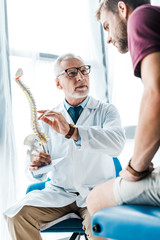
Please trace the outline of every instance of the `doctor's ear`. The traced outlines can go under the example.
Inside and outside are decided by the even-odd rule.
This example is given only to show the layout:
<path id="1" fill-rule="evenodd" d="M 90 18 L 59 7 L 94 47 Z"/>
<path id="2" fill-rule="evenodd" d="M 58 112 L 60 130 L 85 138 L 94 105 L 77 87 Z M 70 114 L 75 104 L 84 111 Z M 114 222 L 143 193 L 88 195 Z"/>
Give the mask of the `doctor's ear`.
<path id="1" fill-rule="evenodd" d="M 118 6 L 119 14 L 122 18 L 127 19 L 128 15 L 128 11 L 127 6 L 123 1 L 119 1 L 118 4 Z"/>
<path id="2" fill-rule="evenodd" d="M 60 81 L 57 77 L 55 80 L 57 88 L 61 90 L 62 90 L 62 85 L 61 87 Z"/>

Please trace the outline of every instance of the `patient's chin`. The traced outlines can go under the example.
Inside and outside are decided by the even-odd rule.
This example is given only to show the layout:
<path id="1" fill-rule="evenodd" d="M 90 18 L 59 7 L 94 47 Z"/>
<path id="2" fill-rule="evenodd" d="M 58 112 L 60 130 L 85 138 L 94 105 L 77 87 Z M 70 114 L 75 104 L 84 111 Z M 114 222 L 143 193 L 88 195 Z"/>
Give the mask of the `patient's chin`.
<path id="1" fill-rule="evenodd" d="M 128 52 L 128 48 L 122 48 L 124 49 L 118 48 L 118 51 L 122 54 L 124 54 Z"/>

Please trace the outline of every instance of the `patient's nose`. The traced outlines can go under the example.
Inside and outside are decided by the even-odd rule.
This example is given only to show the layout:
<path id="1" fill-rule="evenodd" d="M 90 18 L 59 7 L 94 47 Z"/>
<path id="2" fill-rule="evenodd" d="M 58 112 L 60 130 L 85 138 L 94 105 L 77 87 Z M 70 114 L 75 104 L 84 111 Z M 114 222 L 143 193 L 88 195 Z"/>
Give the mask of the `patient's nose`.
<path id="1" fill-rule="evenodd" d="M 109 45 L 112 41 L 112 37 L 111 37 L 109 32 L 108 31 L 107 42 Z"/>
<path id="2" fill-rule="evenodd" d="M 112 38 L 110 37 L 108 37 L 107 42 L 109 45 L 112 41 Z"/>

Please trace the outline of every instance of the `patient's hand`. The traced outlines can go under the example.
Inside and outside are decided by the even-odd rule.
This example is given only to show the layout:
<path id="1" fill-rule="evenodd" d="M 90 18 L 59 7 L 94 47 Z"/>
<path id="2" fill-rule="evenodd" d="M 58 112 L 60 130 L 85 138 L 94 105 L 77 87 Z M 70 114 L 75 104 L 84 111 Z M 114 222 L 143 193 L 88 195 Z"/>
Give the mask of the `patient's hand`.
<path id="1" fill-rule="evenodd" d="M 154 170 L 153 163 L 150 163 L 149 168 L 149 172 L 147 173 L 145 173 L 140 176 L 135 176 L 130 173 L 127 169 L 123 169 L 122 172 L 121 170 L 119 174 L 120 176 L 121 177 L 127 181 L 138 181 L 144 178 L 148 175 Z"/>
<path id="2" fill-rule="evenodd" d="M 29 166 L 29 170 L 31 171 L 35 171 L 36 170 L 40 167 L 47 165 L 45 164 L 50 164 L 51 162 L 51 158 L 50 154 L 47 154 L 43 152 L 39 152 L 41 153 L 36 154 L 38 153 L 35 153 L 32 161 Z"/>
<path id="3" fill-rule="evenodd" d="M 121 170 L 119 174 L 120 176 L 121 177 L 127 181 L 137 181 L 141 179 L 143 177 L 138 177 L 131 174 L 127 169 L 123 169 L 122 172 Z"/>

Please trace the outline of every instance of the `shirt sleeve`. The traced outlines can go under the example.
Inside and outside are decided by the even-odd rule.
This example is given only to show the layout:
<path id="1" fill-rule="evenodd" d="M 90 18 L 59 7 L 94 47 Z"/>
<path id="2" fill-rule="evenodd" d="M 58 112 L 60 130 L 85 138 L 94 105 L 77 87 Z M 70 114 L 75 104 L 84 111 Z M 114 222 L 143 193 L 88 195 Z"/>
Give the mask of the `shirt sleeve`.
<path id="1" fill-rule="evenodd" d="M 132 14 L 129 19 L 127 28 L 128 34 L 128 44 L 132 60 L 134 71 L 135 76 L 140 77 L 141 77 L 141 73 L 140 68 L 141 62 L 144 57 L 154 52 L 160 51 L 160 7 L 157 7 L 149 5 L 143 5 L 135 10 Z"/>
<path id="2" fill-rule="evenodd" d="M 80 147 L 81 145 L 81 137 L 79 133 L 78 140 L 79 141 L 75 141 L 74 139 L 74 141 L 77 147 Z"/>

